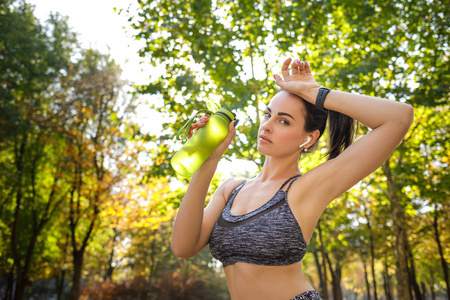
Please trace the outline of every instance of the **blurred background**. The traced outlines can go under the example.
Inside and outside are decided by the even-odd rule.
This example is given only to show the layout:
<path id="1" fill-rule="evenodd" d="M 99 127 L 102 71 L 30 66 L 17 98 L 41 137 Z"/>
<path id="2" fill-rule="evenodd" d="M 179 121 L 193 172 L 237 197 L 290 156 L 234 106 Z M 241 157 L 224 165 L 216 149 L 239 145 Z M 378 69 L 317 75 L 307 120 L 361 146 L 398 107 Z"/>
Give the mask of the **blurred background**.
<path id="1" fill-rule="evenodd" d="M 304 273 L 323 299 L 450 299 L 450 221 L 449 131 L 450 65 L 450 4 L 446 1 L 417 0 L 343 1 L 219 1 L 118 0 L 110 1 L 1 0 L 0 5 L 0 299 L 230 299 L 221 264 L 212 258 L 207 248 L 190 260 L 177 259 L 170 251 L 171 225 L 189 180 L 177 177 L 169 163 L 170 158 L 183 144 L 173 137 L 193 111 L 206 108 L 208 101 L 218 102 L 234 111 L 240 121 L 236 138 L 223 159 L 210 187 L 210 193 L 229 176 L 250 178 L 257 173 L 265 160 L 256 150 L 256 134 L 262 111 L 277 89 L 272 78 L 288 56 L 308 60 L 319 84 L 334 89 L 382 97 L 411 104 L 415 110 L 415 120 L 404 140 L 382 167 L 333 202 L 321 217 L 303 262 Z M 318 150 L 303 157 L 299 163 L 302 173 L 306 172 L 325 159 L 327 143 L 324 138 Z M 358 134 L 364 134 L 369 130 L 361 125 Z"/>

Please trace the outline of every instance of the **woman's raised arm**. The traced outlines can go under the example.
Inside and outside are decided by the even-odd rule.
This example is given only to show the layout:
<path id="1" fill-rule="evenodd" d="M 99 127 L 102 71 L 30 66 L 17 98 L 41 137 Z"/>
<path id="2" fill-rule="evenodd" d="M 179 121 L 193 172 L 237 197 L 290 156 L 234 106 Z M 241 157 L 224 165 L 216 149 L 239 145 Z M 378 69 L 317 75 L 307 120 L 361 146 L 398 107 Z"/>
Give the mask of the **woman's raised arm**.
<path id="1" fill-rule="evenodd" d="M 324 209 L 330 202 L 382 165 L 402 140 L 406 134 L 413 120 L 413 109 L 410 105 L 377 97 L 368 96 L 332 90 L 327 96 L 324 102 L 325 109 L 336 111 L 353 118 L 372 129 L 369 133 L 359 139 L 344 151 L 339 156 L 324 163 L 312 170 L 308 175 L 313 178 L 316 193 L 314 198 L 319 201 Z M 292 74 L 287 70 L 292 60 L 288 59 L 283 65 L 282 72 L 284 80 L 279 76 L 275 77 L 277 84 L 286 91 L 296 94 L 311 103 L 315 104 L 320 87 L 314 79 L 308 63 L 302 63 L 297 60 L 292 63 Z"/>

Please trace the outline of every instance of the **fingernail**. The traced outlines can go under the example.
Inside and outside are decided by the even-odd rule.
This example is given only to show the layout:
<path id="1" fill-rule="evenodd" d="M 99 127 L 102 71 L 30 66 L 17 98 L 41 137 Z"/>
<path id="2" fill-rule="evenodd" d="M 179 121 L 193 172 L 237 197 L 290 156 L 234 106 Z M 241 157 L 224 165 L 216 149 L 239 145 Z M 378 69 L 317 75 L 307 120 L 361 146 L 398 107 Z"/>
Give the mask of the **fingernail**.
<path id="1" fill-rule="evenodd" d="M 234 122 L 234 127 L 236 127 L 239 122 L 239 119 L 236 119 Z"/>

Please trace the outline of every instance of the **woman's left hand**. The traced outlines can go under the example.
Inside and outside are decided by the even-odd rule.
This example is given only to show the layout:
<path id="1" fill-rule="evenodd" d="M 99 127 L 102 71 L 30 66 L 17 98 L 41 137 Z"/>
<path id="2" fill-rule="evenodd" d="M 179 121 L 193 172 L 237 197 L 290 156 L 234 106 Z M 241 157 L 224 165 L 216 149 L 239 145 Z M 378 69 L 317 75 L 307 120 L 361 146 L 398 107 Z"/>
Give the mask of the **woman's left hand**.
<path id="1" fill-rule="evenodd" d="M 308 94 L 308 92 L 314 89 L 318 89 L 320 86 L 313 77 L 311 71 L 308 61 L 300 62 L 300 60 L 296 59 L 292 62 L 292 58 L 287 58 L 284 62 L 282 66 L 282 78 L 277 74 L 274 75 L 275 80 L 277 85 L 286 91 L 303 97 Z M 291 72 L 288 70 L 291 64 Z"/>

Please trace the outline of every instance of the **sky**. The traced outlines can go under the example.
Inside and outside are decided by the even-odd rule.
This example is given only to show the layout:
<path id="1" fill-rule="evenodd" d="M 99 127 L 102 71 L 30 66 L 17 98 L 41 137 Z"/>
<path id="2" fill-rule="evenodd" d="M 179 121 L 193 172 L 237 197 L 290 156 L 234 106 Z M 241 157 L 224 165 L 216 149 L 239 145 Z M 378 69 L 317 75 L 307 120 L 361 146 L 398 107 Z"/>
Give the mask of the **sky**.
<path id="1" fill-rule="evenodd" d="M 25 0 L 29 3 L 35 6 L 35 16 L 40 19 L 42 23 L 46 20 L 51 12 L 60 14 L 69 17 L 69 27 L 75 32 L 83 48 L 87 48 L 91 47 L 98 50 L 104 54 L 109 53 L 114 59 L 123 69 L 123 78 L 129 80 L 134 83 L 145 83 L 147 78 L 148 70 L 145 73 L 140 71 L 146 64 L 140 64 L 140 59 L 137 52 L 142 44 L 132 38 L 132 30 L 127 22 L 126 7 L 137 2 L 133 0 L 42 0 Z M 113 10 L 116 6 L 118 12 L 122 7 L 123 11 L 120 15 Z"/>

